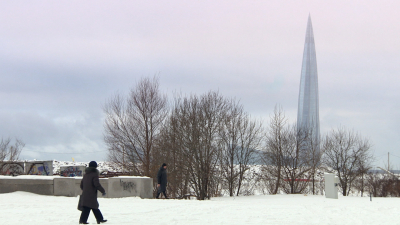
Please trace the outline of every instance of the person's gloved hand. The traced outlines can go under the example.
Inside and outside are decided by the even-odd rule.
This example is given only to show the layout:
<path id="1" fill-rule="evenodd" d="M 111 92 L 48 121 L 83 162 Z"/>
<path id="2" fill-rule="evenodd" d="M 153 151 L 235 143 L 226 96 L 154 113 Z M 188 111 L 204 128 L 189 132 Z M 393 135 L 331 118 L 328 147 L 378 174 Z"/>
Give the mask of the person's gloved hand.
<path id="1" fill-rule="evenodd" d="M 103 195 L 101 196 L 106 196 L 106 192 L 105 192 L 101 194 Z"/>

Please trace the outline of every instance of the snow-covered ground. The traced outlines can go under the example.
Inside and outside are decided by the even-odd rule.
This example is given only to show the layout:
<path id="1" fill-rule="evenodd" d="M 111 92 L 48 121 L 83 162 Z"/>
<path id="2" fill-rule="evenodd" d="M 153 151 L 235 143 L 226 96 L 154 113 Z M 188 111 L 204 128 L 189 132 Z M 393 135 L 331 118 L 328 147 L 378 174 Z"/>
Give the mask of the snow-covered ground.
<path id="1" fill-rule="evenodd" d="M 206 201 L 188 200 L 165 200 L 132 198 L 106 199 L 99 199 L 100 208 L 105 218 L 109 220 L 106 224 L 243 224 L 308 224 L 353 224 L 400 224 L 399 214 L 400 204 L 400 198 L 373 198 L 372 203 L 368 197 L 341 197 L 337 200 L 326 198 L 322 196 L 286 195 L 263 195 L 232 198 L 228 197 L 214 198 Z M 52 224 L 78 224 L 80 213 L 77 209 L 78 197 L 65 197 L 45 196 L 22 192 L 14 192 L 16 193 L 0 194 L 0 224 L 39 225 Z M 92 224 L 96 224 L 92 213 L 87 221 Z"/>

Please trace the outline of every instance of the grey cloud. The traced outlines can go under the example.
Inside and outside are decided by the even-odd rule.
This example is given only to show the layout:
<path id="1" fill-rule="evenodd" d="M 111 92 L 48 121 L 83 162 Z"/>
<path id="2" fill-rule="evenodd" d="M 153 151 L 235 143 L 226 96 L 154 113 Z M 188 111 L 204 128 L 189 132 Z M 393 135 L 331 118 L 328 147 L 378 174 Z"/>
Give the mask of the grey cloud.
<path id="1" fill-rule="evenodd" d="M 400 30 L 397 26 L 399 2 L 386 1 L 367 4 L 363 1 L 310 1 L 306 2 L 262 1 L 121 1 L 117 2 L 101 1 L 38 1 L 32 2 L 14 1 L 0 3 L 0 98 L 2 103 L 0 109 L 0 136 L 20 136 L 27 144 L 25 157 L 70 159 L 70 155 L 52 154 L 38 154 L 27 151 L 85 151 L 106 150 L 102 138 L 102 104 L 116 92 L 127 93 L 140 77 L 159 74 L 162 90 L 171 97 L 174 90 L 186 94 L 218 90 L 225 96 L 238 98 L 251 114 L 266 120 L 276 104 L 281 104 L 291 121 L 296 121 L 297 103 L 303 46 L 308 13 L 311 13 L 315 36 L 319 77 L 320 97 L 321 131 L 326 131 L 341 124 L 359 131 L 373 141 L 376 155 L 397 151 L 398 120 L 400 111 L 397 73 L 400 68 L 398 63 L 400 47 L 398 40 Z M 91 160 L 92 155 L 80 155 L 81 160 Z M 102 153 L 97 156 L 101 159 L 106 155 Z"/>

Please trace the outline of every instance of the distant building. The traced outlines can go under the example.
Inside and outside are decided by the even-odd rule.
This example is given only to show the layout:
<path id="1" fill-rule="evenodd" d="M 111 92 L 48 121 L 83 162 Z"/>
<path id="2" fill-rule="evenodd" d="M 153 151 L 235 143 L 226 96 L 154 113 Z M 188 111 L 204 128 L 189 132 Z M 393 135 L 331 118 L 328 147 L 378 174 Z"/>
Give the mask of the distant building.
<path id="1" fill-rule="evenodd" d="M 319 111 L 318 77 L 316 55 L 313 31 L 311 20 L 311 18 L 309 15 L 308 20 L 305 41 L 302 65 L 300 86 L 298 104 L 297 127 L 298 130 L 306 131 L 312 131 L 313 143 L 319 143 L 320 139 Z M 319 145 L 316 145 L 318 149 L 319 151 Z"/>

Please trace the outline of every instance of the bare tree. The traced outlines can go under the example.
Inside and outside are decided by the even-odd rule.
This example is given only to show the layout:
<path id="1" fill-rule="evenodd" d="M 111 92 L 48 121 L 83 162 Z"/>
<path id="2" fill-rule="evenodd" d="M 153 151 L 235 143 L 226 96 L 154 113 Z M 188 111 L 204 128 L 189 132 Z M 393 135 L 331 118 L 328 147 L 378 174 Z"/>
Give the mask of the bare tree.
<path id="1" fill-rule="evenodd" d="M 308 185 L 309 182 L 311 182 L 311 192 L 313 195 L 316 194 L 316 181 L 319 176 L 318 171 L 322 169 L 322 164 L 321 160 L 324 152 L 320 147 L 321 143 L 319 134 L 315 134 L 316 130 L 314 128 L 313 122 L 307 126 L 297 127 L 297 133 L 296 148 L 300 150 L 297 154 L 298 154 L 300 158 L 297 162 L 303 172 L 301 172 L 303 177 L 302 182 L 304 185 Z"/>
<path id="2" fill-rule="evenodd" d="M 254 157 L 256 155 L 256 151 L 260 151 L 260 146 L 263 141 L 263 137 L 261 134 L 263 133 L 262 124 L 260 121 L 252 121 L 249 115 L 244 116 L 242 124 L 241 129 L 239 129 L 240 140 L 239 145 L 240 146 L 237 157 L 238 161 L 239 173 L 239 179 L 237 191 L 237 197 L 241 191 L 242 183 L 246 178 L 245 174 L 247 173 L 250 168 L 249 165 L 255 162 Z"/>
<path id="3" fill-rule="evenodd" d="M 338 175 L 343 195 L 347 196 L 351 190 L 353 182 L 359 177 L 367 172 L 371 166 L 371 162 L 373 158 L 370 148 L 371 146 L 368 139 L 363 138 L 358 134 L 353 131 L 349 131 L 342 127 L 333 130 L 324 138 L 322 146 L 325 152 L 324 161 L 326 166 L 336 171 Z"/>
<path id="4" fill-rule="evenodd" d="M 9 147 L 11 140 L 10 138 L 6 139 L 3 139 L 2 137 L 0 144 L 0 162 L 3 162 L 9 155 Z"/>
<path id="5" fill-rule="evenodd" d="M 387 173 L 383 173 L 375 170 L 376 171 L 369 171 L 366 175 L 366 183 L 365 188 L 369 193 L 371 195 L 375 197 L 389 197 L 387 196 L 397 197 L 399 193 L 398 190 L 398 186 L 399 182 L 398 178 L 392 175 Z M 359 182 L 357 182 L 357 184 L 356 188 L 359 188 Z"/>
<path id="6" fill-rule="evenodd" d="M 307 129 L 309 139 L 308 140 L 307 144 L 307 148 L 309 152 L 309 164 L 311 168 L 310 169 L 310 176 L 312 184 L 312 194 L 314 195 L 317 193 L 316 188 L 316 182 L 318 175 L 322 175 L 317 173 L 319 169 L 320 171 L 323 165 L 322 162 L 322 158 L 324 153 L 323 149 L 320 148 L 321 143 L 320 142 L 320 138 L 315 139 L 314 136 L 313 132 L 316 132 L 312 129 Z"/>
<path id="7" fill-rule="evenodd" d="M 318 170 L 321 165 L 321 161 L 322 151 L 320 151 L 319 142 L 313 133 L 312 126 L 308 127 L 298 127 L 288 124 L 287 120 L 281 107 L 276 106 L 270 121 L 268 131 L 266 134 L 266 147 L 263 153 L 263 160 L 266 165 L 263 169 L 264 175 L 268 177 L 261 178 L 268 183 L 267 186 L 272 194 L 278 193 L 279 188 L 286 193 L 301 193 L 308 192 L 309 183 L 312 182 L 312 190 L 315 194 L 315 179 Z"/>
<path id="8" fill-rule="evenodd" d="M 226 109 L 227 101 L 221 95 L 216 92 L 209 92 L 199 97 L 195 95 L 188 97 L 176 98 L 175 103 L 175 107 L 173 112 L 177 120 L 177 127 L 176 132 L 180 142 L 177 146 L 181 147 L 180 151 L 185 159 L 185 164 L 183 173 L 188 173 L 188 177 L 190 188 L 196 193 L 198 200 L 203 200 L 210 197 L 209 193 L 214 193 L 217 188 L 212 186 L 214 178 L 217 173 L 217 165 L 219 157 L 221 144 L 218 135 Z"/>
<path id="9" fill-rule="evenodd" d="M 221 175 L 223 179 L 228 185 L 229 196 L 233 196 L 236 192 L 237 197 L 239 195 L 242 184 L 245 179 L 245 174 L 250 168 L 249 166 L 254 160 L 255 151 L 259 149 L 262 139 L 261 135 L 262 131 L 261 123 L 257 121 L 252 121 L 249 115 L 245 113 L 242 106 L 238 102 L 231 100 L 228 105 L 225 117 L 223 119 L 223 123 L 220 130 L 219 135 L 222 141 L 220 162 Z"/>
<path id="10" fill-rule="evenodd" d="M 364 189 L 368 192 L 375 197 L 400 197 L 400 180 L 399 176 L 384 168 L 378 167 L 381 170 L 368 171 L 365 177 L 365 184 L 363 183 L 361 187 L 361 179 L 358 179 L 357 186 L 356 188 L 361 191 Z"/>
<path id="11" fill-rule="evenodd" d="M 151 177 L 159 166 L 152 163 L 152 153 L 155 141 L 159 133 L 168 112 L 167 105 L 167 99 L 166 95 L 162 95 L 159 90 L 159 81 L 157 77 L 151 78 L 142 78 L 136 85 L 136 87 L 131 89 L 130 94 L 127 98 L 117 95 L 106 103 L 104 110 L 106 115 L 105 124 L 105 133 L 104 138 L 109 150 L 109 159 L 138 175 L 143 175 Z"/>
<path id="12" fill-rule="evenodd" d="M 234 101 L 227 111 L 225 116 L 222 118 L 223 120 L 222 126 L 220 128 L 219 135 L 222 141 L 221 144 L 221 155 L 220 162 L 221 175 L 228 187 L 229 195 L 233 197 L 235 189 L 238 185 L 238 178 L 239 174 L 236 168 L 239 145 L 239 133 L 240 125 L 243 114 L 243 107 Z"/>
<path id="13" fill-rule="evenodd" d="M 11 138 L 4 139 L 2 138 L 0 142 L 0 162 L 6 161 L 13 162 L 17 161 L 19 160 L 19 156 L 22 150 L 25 145 L 20 139 L 16 139 L 15 143 L 13 144 L 12 145 Z"/>
<path id="14" fill-rule="evenodd" d="M 310 135 L 309 129 L 305 128 L 298 128 L 295 126 L 289 127 L 288 125 L 285 129 L 283 138 L 282 157 L 282 165 L 284 181 L 282 185 L 283 190 L 287 193 L 303 193 L 306 189 L 311 176 L 310 172 L 312 168 L 311 164 L 312 160 L 312 151 L 310 148 L 310 143 L 312 138 Z"/>
<path id="15" fill-rule="evenodd" d="M 14 173 L 19 173 L 16 171 L 19 171 L 20 165 L 17 165 L 17 161 L 19 160 L 20 152 L 21 154 L 23 148 L 25 145 L 21 140 L 17 139 L 16 140 L 14 144 L 12 144 L 12 142 L 11 138 L 4 139 L 2 138 L 0 142 L 0 174 L 4 172 L 6 170 L 8 170 L 15 175 Z"/>
<path id="16" fill-rule="evenodd" d="M 199 200 L 203 200 L 208 197 L 221 195 L 222 183 L 227 180 L 229 176 L 233 174 L 234 184 L 230 190 L 232 195 L 240 193 L 240 187 L 246 178 L 245 174 L 250 169 L 249 164 L 253 161 L 254 153 L 259 147 L 261 140 L 261 122 L 253 121 L 247 113 L 245 113 L 241 105 L 233 100 L 227 100 L 218 93 L 211 91 L 200 96 L 192 95 L 188 97 L 176 96 L 173 109 L 168 118 L 158 140 L 154 159 L 163 158 L 169 162 L 169 189 L 174 196 L 179 197 L 189 194 L 193 191 Z M 228 153 L 233 149 L 232 155 Z"/>
<path id="17" fill-rule="evenodd" d="M 282 159 L 284 149 L 287 142 L 285 139 L 287 135 L 288 130 L 284 128 L 287 126 L 287 118 L 286 118 L 282 108 L 279 106 L 275 106 L 274 113 L 270 118 L 269 128 L 266 134 L 266 146 L 263 155 L 262 159 L 265 165 L 263 169 L 269 178 L 268 179 L 271 194 L 277 194 L 280 186 L 281 186 L 283 157 Z"/>
<path id="18" fill-rule="evenodd" d="M 368 172 L 369 168 L 366 169 L 364 164 L 367 162 L 361 161 L 359 166 L 360 170 L 360 175 L 356 180 L 356 189 L 357 189 L 361 192 L 361 196 L 362 198 L 365 190 L 365 179 Z"/>

